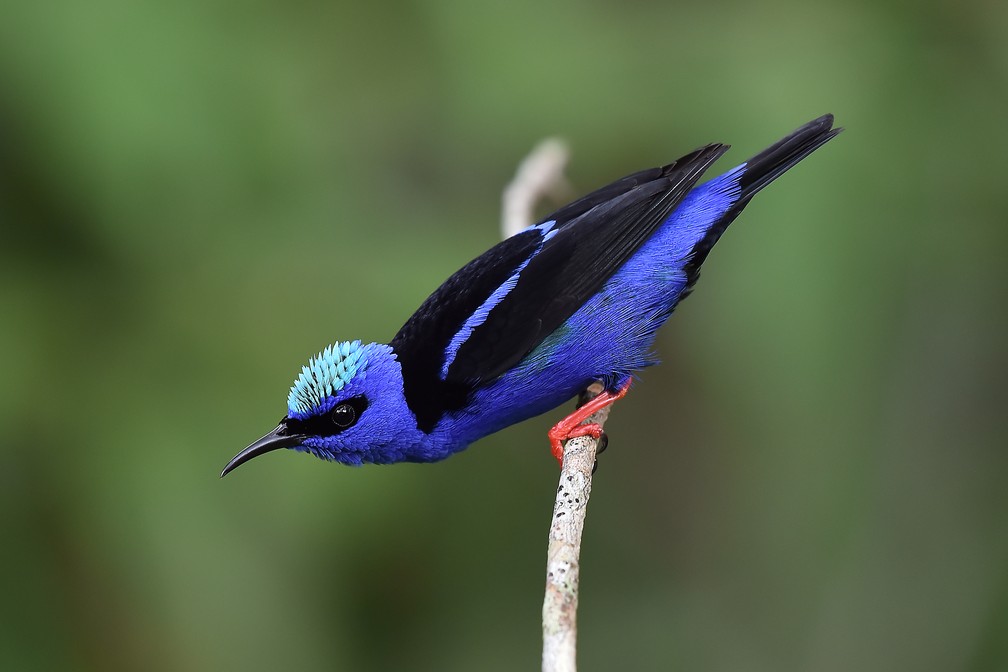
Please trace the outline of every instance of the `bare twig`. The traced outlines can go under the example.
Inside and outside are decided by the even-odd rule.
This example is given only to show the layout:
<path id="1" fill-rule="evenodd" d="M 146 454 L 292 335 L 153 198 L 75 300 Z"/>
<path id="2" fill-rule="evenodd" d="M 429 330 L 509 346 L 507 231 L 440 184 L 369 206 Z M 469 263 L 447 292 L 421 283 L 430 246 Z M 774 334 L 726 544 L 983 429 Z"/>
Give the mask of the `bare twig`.
<path id="1" fill-rule="evenodd" d="M 598 440 L 586 435 L 566 441 L 563 448 L 563 462 L 548 541 L 546 586 L 543 607 L 543 643 L 542 672 L 576 672 L 576 613 L 578 601 L 580 548 L 587 504 L 590 494 Z M 541 142 L 521 163 L 512 182 L 505 189 L 502 201 L 502 232 L 505 239 L 534 223 L 535 204 L 546 195 L 558 200 L 571 194 L 572 190 L 563 172 L 570 155 L 566 145 L 557 139 L 548 139 Z M 603 425 L 610 413 L 607 405 L 584 422 Z M 602 383 L 595 383 L 581 395 L 581 404 L 603 391 Z"/>
<path id="2" fill-rule="evenodd" d="M 598 440 L 588 436 L 571 439 L 564 444 L 562 468 L 554 508 L 548 543 L 546 587 L 543 608 L 543 643 L 542 672 L 576 672 L 576 658 L 577 613 L 580 570 L 579 557 L 587 504 L 590 497 Z M 611 406 L 606 406 L 587 419 L 584 424 L 594 422 L 602 426 L 608 417 Z M 594 383 L 582 397 L 582 403 L 602 392 L 602 383 Z"/>
<path id="3" fill-rule="evenodd" d="M 557 138 L 547 138 L 540 142 L 523 160 L 519 166 L 514 177 L 504 190 L 502 197 L 502 238 L 508 238 L 534 223 L 535 218 L 534 213 L 535 205 L 546 196 L 557 202 L 564 199 L 572 193 L 571 187 L 564 174 L 569 157 L 569 150 L 565 143 Z"/>

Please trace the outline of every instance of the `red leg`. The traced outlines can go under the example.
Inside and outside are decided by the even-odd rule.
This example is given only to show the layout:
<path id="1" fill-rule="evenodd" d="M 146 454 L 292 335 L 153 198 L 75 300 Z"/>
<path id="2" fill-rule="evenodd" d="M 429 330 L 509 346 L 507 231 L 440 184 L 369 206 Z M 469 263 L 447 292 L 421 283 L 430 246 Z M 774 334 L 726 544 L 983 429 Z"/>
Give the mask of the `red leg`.
<path id="1" fill-rule="evenodd" d="M 602 434 L 602 428 L 596 423 L 581 425 L 583 421 L 596 412 L 625 396 L 630 386 L 630 378 L 616 394 L 605 391 L 589 401 L 556 424 L 548 433 L 551 446 L 551 452 L 562 467 L 563 451 L 562 445 L 564 441 L 576 437 L 590 435 L 597 439 Z"/>

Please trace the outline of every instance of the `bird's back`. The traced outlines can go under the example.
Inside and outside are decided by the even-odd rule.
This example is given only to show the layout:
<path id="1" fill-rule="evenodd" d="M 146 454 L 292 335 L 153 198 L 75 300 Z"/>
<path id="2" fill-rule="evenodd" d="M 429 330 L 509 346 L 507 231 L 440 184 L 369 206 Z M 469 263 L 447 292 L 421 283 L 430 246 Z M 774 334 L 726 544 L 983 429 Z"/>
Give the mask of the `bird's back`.
<path id="1" fill-rule="evenodd" d="M 447 413 L 468 408 L 474 392 L 495 382 L 521 362 L 588 301 L 659 229 L 709 166 L 728 148 L 723 145 L 708 145 L 662 168 L 641 172 L 600 189 L 558 211 L 542 224 L 533 226 L 494 247 L 456 272 L 419 307 L 390 343 L 402 366 L 406 398 L 423 431 L 431 431 Z"/>
<path id="2" fill-rule="evenodd" d="M 826 115 L 804 126 L 736 168 L 690 190 L 650 236 L 581 306 L 515 365 L 494 380 L 475 389 L 465 413 L 451 418 L 452 434 L 470 441 L 551 409 L 579 393 L 595 380 L 603 380 L 609 390 L 617 390 L 634 372 L 655 362 L 651 355 L 655 333 L 696 283 L 702 262 L 725 230 L 759 191 L 841 131 L 832 127 L 832 116 Z M 589 201 L 607 188 L 581 200 Z"/>

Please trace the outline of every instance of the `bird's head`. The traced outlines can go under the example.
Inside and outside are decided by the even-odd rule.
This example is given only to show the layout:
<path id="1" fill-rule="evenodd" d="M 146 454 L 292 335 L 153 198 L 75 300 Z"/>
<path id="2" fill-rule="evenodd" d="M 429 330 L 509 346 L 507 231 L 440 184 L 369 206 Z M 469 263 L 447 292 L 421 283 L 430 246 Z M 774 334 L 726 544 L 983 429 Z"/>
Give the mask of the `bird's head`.
<path id="1" fill-rule="evenodd" d="M 223 470 L 222 476 L 252 458 L 280 448 L 287 448 L 310 453 L 322 459 L 354 465 L 401 461 L 410 441 L 401 441 L 416 431 L 416 419 L 405 404 L 401 368 L 391 348 L 387 345 L 355 341 L 337 343 L 324 349 L 303 367 L 288 395 L 287 414 L 275 429 L 236 455 Z"/>

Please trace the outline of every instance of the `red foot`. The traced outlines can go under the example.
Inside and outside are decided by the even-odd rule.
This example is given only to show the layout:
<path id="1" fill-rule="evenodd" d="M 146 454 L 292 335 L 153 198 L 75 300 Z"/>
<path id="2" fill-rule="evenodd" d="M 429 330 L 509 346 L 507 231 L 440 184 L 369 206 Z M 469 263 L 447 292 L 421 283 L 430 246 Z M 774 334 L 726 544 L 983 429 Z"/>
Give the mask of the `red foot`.
<path id="1" fill-rule="evenodd" d="M 605 391 L 586 403 L 552 427 L 548 434 L 551 445 L 551 452 L 562 468 L 563 452 L 562 443 L 571 438 L 589 435 L 597 439 L 602 433 L 602 429 L 598 424 L 594 423 L 584 425 L 580 424 L 594 413 L 626 395 L 630 385 L 629 378 L 622 388 L 615 394 Z"/>

